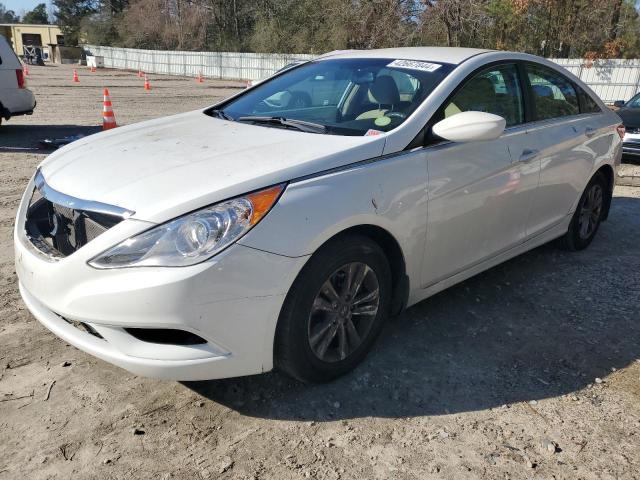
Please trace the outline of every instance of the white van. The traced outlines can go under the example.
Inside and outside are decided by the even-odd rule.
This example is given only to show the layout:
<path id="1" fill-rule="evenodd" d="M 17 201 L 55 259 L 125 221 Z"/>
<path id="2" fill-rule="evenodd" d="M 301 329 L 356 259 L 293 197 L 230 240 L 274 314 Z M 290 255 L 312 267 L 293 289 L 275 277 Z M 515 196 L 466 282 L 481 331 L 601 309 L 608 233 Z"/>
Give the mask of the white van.
<path id="1" fill-rule="evenodd" d="M 23 70 L 22 64 L 4 36 L 0 35 L 0 124 L 3 117 L 6 121 L 12 116 L 28 114 L 32 114 L 36 104 L 35 98 L 32 92 L 26 88 L 26 81 Z"/>

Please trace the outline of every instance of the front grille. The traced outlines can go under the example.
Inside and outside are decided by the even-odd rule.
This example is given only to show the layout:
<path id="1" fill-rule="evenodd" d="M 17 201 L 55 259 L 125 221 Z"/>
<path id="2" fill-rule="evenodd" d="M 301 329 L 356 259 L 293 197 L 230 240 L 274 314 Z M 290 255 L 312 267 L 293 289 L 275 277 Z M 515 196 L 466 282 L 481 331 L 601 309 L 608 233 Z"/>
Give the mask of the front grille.
<path id="1" fill-rule="evenodd" d="M 26 234 L 31 243 L 40 251 L 54 258 L 63 258 L 70 255 L 124 219 L 118 216 L 83 210 L 78 210 L 54 203 L 43 197 L 39 191 L 35 189 L 29 204 L 25 225 Z"/>

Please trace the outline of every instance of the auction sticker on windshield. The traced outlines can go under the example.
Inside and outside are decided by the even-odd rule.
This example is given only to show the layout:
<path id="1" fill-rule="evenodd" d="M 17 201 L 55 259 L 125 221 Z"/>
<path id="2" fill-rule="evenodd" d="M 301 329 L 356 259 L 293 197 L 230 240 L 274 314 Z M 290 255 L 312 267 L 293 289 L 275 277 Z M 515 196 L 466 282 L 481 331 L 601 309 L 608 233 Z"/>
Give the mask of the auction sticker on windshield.
<path id="1" fill-rule="evenodd" d="M 433 72 L 437 70 L 442 65 L 433 63 L 421 61 L 405 60 L 395 60 L 386 66 L 388 67 L 405 68 L 409 69 L 418 70 L 429 72 Z"/>

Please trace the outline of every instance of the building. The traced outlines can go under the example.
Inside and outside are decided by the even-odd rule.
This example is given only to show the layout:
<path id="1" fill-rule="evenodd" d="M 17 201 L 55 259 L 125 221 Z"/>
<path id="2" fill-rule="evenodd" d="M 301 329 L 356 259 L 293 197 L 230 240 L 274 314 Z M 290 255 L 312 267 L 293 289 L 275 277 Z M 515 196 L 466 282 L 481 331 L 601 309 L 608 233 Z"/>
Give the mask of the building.
<path id="1" fill-rule="evenodd" d="M 0 35 L 5 36 L 13 48 L 17 55 L 21 57 L 26 54 L 25 48 L 28 50 L 38 46 L 41 49 L 43 60 L 61 63 L 61 56 L 60 47 L 64 47 L 64 38 L 61 30 L 58 26 L 54 25 L 20 24 L 0 24 Z"/>

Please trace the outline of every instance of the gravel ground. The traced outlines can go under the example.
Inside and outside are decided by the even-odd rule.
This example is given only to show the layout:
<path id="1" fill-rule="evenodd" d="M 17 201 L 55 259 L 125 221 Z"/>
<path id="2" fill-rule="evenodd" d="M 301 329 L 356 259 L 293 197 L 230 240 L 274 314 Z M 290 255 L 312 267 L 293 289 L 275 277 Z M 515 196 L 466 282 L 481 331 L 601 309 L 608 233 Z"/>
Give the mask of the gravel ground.
<path id="1" fill-rule="evenodd" d="M 33 148 L 40 137 L 90 131 L 101 121 L 101 87 L 110 86 L 118 123 L 127 123 L 204 106 L 232 93 L 241 84 L 208 80 L 201 86 L 192 79 L 150 77 L 154 90 L 146 94 L 134 73 L 105 71 L 95 74 L 80 70 L 80 84 L 71 84 L 71 67 L 32 67 L 29 81 L 40 102 L 34 116 L 15 118 L 0 129 L 0 479 L 98 478 L 129 479 L 418 479 L 535 478 L 626 479 L 640 477 L 640 188 L 617 187 L 610 217 L 589 250 L 568 254 L 549 244 L 495 268 L 415 306 L 390 323 L 365 363 L 351 374 L 328 385 L 305 387 L 278 373 L 222 381 L 179 383 L 139 378 L 66 345 L 33 319 L 19 298 L 13 264 L 12 233 L 13 215 L 26 182 L 45 154 Z"/>

